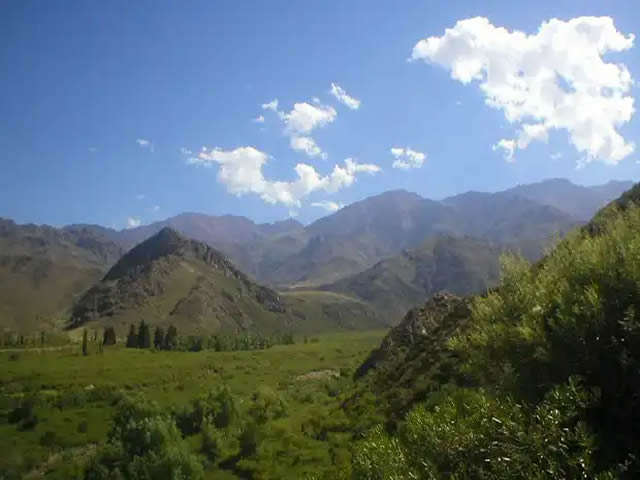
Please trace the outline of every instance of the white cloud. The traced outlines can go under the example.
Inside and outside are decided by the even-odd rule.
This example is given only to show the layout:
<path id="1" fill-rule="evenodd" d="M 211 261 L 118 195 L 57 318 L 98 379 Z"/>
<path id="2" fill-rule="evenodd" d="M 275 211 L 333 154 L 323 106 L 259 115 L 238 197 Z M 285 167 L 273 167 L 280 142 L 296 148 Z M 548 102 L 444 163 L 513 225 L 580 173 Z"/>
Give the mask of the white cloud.
<path id="1" fill-rule="evenodd" d="M 320 103 L 320 99 L 317 97 L 313 97 L 312 99 L 313 103 L 319 104 Z"/>
<path id="2" fill-rule="evenodd" d="M 331 123 L 335 120 L 337 113 L 334 108 L 317 103 L 315 105 L 305 102 L 301 102 L 295 103 L 291 111 L 285 112 L 278 110 L 278 101 L 276 99 L 271 102 L 262 105 L 263 109 L 273 110 L 284 124 L 284 134 L 290 138 L 290 145 L 293 150 L 303 152 L 310 157 L 320 157 L 324 159 L 328 157 L 310 135 L 315 129 L 323 127 Z"/>
<path id="3" fill-rule="evenodd" d="M 137 194 L 136 197 L 137 200 L 143 200 L 145 197 L 145 195 L 143 194 Z"/>
<path id="4" fill-rule="evenodd" d="M 314 202 L 310 205 L 314 207 L 322 208 L 330 212 L 334 212 L 344 207 L 344 203 L 339 203 L 327 200 L 323 200 L 323 201 Z"/>
<path id="5" fill-rule="evenodd" d="M 510 162 L 514 162 L 514 153 L 517 146 L 515 140 L 502 139 L 492 146 L 493 151 L 503 150 L 504 156 L 506 161 Z"/>
<path id="6" fill-rule="evenodd" d="M 95 147 L 88 147 L 88 151 L 91 153 L 95 153 L 97 152 L 97 148 Z"/>
<path id="7" fill-rule="evenodd" d="M 339 101 L 345 105 L 349 108 L 353 110 L 357 110 L 361 103 L 361 101 L 347 94 L 347 93 L 343 88 L 336 84 L 332 83 L 331 86 L 330 93 Z"/>
<path id="8" fill-rule="evenodd" d="M 152 211 L 154 212 L 158 212 L 160 209 L 161 208 L 157 205 L 155 205 L 152 207 Z"/>
<path id="9" fill-rule="evenodd" d="M 127 226 L 128 228 L 132 228 L 137 227 L 141 225 L 141 220 L 136 218 L 129 217 L 127 220 Z"/>
<path id="10" fill-rule="evenodd" d="M 394 147 L 390 149 L 391 154 L 395 157 L 392 167 L 406 170 L 416 168 L 420 168 L 423 164 L 426 157 L 426 153 L 415 151 L 408 147 L 406 148 Z"/>
<path id="11" fill-rule="evenodd" d="M 265 120 L 263 115 L 259 115 L 259 116 L 252 119 L 252 122 L 261 124 L 264 123 Z"/>
<path id="12" fill-rule="evenodd" d="M 327 159 L 328 157 L 316 143 L 312 137 L 304 136 L 291 136 L 290 139 L 290 145 L 293 150 L 297 151 L 301 151 L 305 153 L 310 157 L 320 156 L 323 159 Z"/>
<path id="13" fill-rule="evenodd" d="M 280 203 L 291 208 L 300 208 L 301 200 L 313 192 L 318 191 L 334 192 L 351 185 L 356 181 L 357 174 L 362 173 L 373 174 L 381 170 L 378 166 L 371 164 L 361 164 L 349 158 L 345 159 L 344 166 L 335 165 L 333 171 L 328 175 L 324 176 L 318 173 L 312 166 L 302 163 L 297 164 L 294 169 L 297 177 L 294 181 L 279 181 L 266 179 L 263 174 L 262 169 L 269 159 L 268 155 L 252 147 L 239 147 L 233 150 L 225 151 L 217 148 L 202 152 L 196 157 L 192 157 L 187 160 L 189 164 L 206 166 L 219 165 L 218 181 L 226 186 L 228 192 L 236 195 L 251 194 L 259 195 L 265 202 L 273 204 Z"/>
<path id="14" fill-rule="evenodd" d="M 264 110 L 271 110 L 275 112 L 278 112 L 278 108 L 279 102 L 277 98 L 269 102 L 261 105 Z"/>
<path id="15" fill-rule="evenodd" d="M 279 112 L 280 116 L 285 124 L 285 132 L 291 135 L 307 134 L 311 133 L 314 129 L 322 127 L 334 121 L 337 115 L 336 111 L 333 107 L 321 105 L 314 105 L 304 102 L 295 103 L 292 110 L 287 113 Z"/>
<path id="16" fill-rule="evenodd" d="M 626 65 L 605 62 L 602 56 L 609 52 L 618 52 L 632 48 L 635 36 L 617 31 L 610 17 L 580 17 L 565 21 L 554 19 L 542 23 L 537 32 L 531 35 L 494 26 L 485 18 L 477 17 L 459 21 L 440 37 L 429 37 L 418 42 L 413 49 L 411 60 L 423 60 L 440 65 L 449 70 L 452 78 L 466 84 L 477 81 L 488 106 L 502 110 L 507 121 L 519 127 L 516 138 L 499 140 L 494 149 L 505 149 L 507 159 L 512 159 L 516 149 L 524 149 L 533 140 L 547 141 L 549 130 L 566 130 L 570 141 L 577 151 L 584 154 L 583 162 L 587 163 L 596 160 L 615 165 L 634 151 L 634 144 L 625 140 L 617 130 L 630 120 L 634 112 L 634 100 L 630 93 L 633 81 Z"/>
<path id="17" fill-rule="evenodd" d="M 555 152 L 550 155 L 550 158 L 553 160 L 558 160 L 563 157 L 563 156 L 562 152 Z"/>
<path id="18" fill-rule="evenodd" d="M 181 146 L 180 151 L 183 155 L 191 155 L 193 154 L 192 150 L 189 149 Z"/>
<path id="19" fill-rule="evenodd" d="M 146 139 L 138 138 L 137 140 L 136 138 L 136 143 L 141 147 L 147 149 L 152 153 L 155 151 L 155 145 L 151 141 Z"/>

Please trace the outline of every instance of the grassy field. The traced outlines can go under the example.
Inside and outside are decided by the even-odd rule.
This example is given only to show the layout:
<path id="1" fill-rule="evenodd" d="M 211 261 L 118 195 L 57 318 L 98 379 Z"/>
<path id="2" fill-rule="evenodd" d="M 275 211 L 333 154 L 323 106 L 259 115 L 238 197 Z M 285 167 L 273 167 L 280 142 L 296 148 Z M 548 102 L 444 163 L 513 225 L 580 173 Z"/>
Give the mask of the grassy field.
<path id="1" fill-rule="evenodd" d="M 256 453 L 246 462 L 253 478 L 304 478 L 306 474 L 325 470 L 348 461 L 351 433 L 340 425 L 344 415 L 339 406 L 351 390 L 353 371 L 379 342 L 385 331 L 322 335 L 312 342 L 276 347 L 263 351 L 231 352 L 166 352 L 110 347 L 83 357 L 78 345 L 55 351 L 0 352 L 0 470 L 6 478 L 35 477 L 44 473 L 47 478 L 66 478 L 65 458 L 90 454 L 92 446 L 105 438 L 111 428 L 115 408 L 114 393 L 142 394 L 146 398 L 155 401 L 168 412 L 177 411 L 197 397 L 226 385 L 234 395 L 240 423 L 248 416 L 257 392 L 268 392 L 283 401 L 284 414 L 260 427 L 260 443 Z M 8 421 L 9 413 L 20 401 L 34 396 L 36 423 L 32 429 L 23 429 Z M 236 471 L 209 463 L 206 478 L 238 478 Z M 186 439 L 195 454 L 199 452 L 202 441 L 199 433 Z"/>

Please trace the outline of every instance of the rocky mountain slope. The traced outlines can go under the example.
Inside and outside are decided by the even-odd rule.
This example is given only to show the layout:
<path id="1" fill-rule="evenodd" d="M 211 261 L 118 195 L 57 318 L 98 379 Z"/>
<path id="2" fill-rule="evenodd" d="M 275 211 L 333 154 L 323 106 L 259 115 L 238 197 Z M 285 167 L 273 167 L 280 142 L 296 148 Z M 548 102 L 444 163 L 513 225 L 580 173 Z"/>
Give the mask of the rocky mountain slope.
<path id="1" fill-rule="evenodd" d="M 480 293 L 496 285 L 499 280 L 499 257 L 501 249 L 484 240 L 467 237 L 456 237 L 445 235 L 437 235 L 430 237 L 416 248 L 403 251 L 399 254 L 379 262 L 369 269 L 320 288 L 358 297 L 374 306 L 375 310 L 390 324 L 396 324 L 408 309 L 442 290 L 461 295 Z"/>
<path id="2" fill-rule="evenodd" d="M 315 331 L 315 322 L 330 329 L 341 329 L 339 315 L 329 319 L 316 315 L 307 315 L 308 307 L 295 305 L 289 310 L 279 294 L 269 288 L 257 284 L 238 269 L 218 251 L 202 242 L 186 238 L 171 228 L 165 227 L 155 235 L 139 244 L 122 257 L 107 273 L 102 280 L 89 290 L 74 306 L 68 325 L 71 329 L 87 325 L 113 326 L 122 333 L 131 324 L 143 320 L 152 325 L 178 325 L 182 332 L 200 333 L 249 331 L 265 334 L 308 331 Z M 351 324 L 343 325 L 342 328 L 372 328 L 380 324 L 377 317 L 363 304 L 356 310 Z M 347 298 L 345 303 L 349 308 L 360 302 Z M 363 324 L 358 320 L 361 313 L 367 317 Z"/>
<path id="3" fill-rule="evenodd" d="M 22 332 L 54 327 L 63 316 L 66 309 L 122 255 L 122 249 L 99 232 L 83 229 L 67 232 L 49 226 L 19 225 L 10 220 L 0 219 L 0 327 Z"/>

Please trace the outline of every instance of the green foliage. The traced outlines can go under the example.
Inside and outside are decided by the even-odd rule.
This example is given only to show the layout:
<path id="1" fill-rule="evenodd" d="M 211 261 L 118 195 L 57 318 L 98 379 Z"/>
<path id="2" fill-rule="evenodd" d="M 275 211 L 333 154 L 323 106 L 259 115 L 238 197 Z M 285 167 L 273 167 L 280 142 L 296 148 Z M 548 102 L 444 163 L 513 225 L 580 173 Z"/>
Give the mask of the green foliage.
<path id="1" fill-rule="evenodd" d="M 135 329 L 135 326 L 132 324 L 129 331 L 126 342 L 126 347 L 130 348 L 134 348 L 138 346 L 138 336 Z"/>
<path id="2" fill-rule="evenodd" d="M 151 338 L 150 329 L 148 325 L 142 319 L 138 328 L 137 341 L 137 348 L 151 348 Z"/>
<path id="3" fill-rule="evenodd" d="M 250 457 L 256 454 L 260 441 L 260 436 L 258 428 L 256 424 L 252 422 L 248 422 L 243 428 L 239 436 L 240 454 L 243 457 Z"/>
<path id="4" fill-rule="evenodd" d="M 536 402 L 554 385 L 565 382 L 572 375 L 582 375 L 586 385 L 600 389 L 601 399 L 591 417 L 590 425 L 600 438 L 604 453 L 610 463 L 623 462 L 628 454 L 640 455 L 636 439 L 640 436 L 640 288 L 640 208 L 628 208 L 626 212 L 599 219 L 598 235 L 592 235 L 588 230 L 577 232 L 562 242 L 535 269 L 519 258 L 505 258 L 503 278 L 500 288 L 483 298 L 476 299 L 473 306 L 473 321 L 470 330 L 452 342 L 453 347 L 466 358 L 464 369 L 482 384 L 496 384 L 499 390 L 524 401 Z"/>
<path id="5" fill-rule="evenodd" d="M 157 326 L 154 332 L 154 341 L 153 339 L 154 348 L 159 349 L 157 350 L 162 349 L 165 343 L 165 335 L 164 331 L 161 327 Z"/>
<path id="6" fill-rule="evenodd" d="M 170 325 L 167 330 L 166 335 L 164 341 L 164 350 L 173 350 L 177 348 L 178 342 L 178 334 L 177 329 L 174 325 Z"/>
<path id="7" fill-rule="evenodd" d="M 286 404 L 280 395 L 272 389 L 267 387 L 262 387 L 252 395 L 251 401 L 253 402 L 249 408 L 249 414 L 257 424 L 263 424 L 270 420 L 281 418 L 287 415 L 287 408 Z"/>
<path id="8" fill-rule="evenodd" d="M 224 438 L 222 432 L 216 428 L 213 422 L 210 418 L 206 418 L 202 423 L 201 427 L 202 439 L 201 452 L 205 454 L 210 461 L 214 462 L 221 458 L 223 452 Z"/>
<path id="9" fill-rule="evenodd" d="M 201 463 L 189 450 L 174 422 L 170 418 L 159 416 L 131 421 L 115 432 L 111 440 L 100 448 L 86 470 L 85 479 L 111 479 L 115 478 L 132 479 L 155 479 L 164 480 L 187 479 L 194 480 L 201 479 L 204 473 Z"/>
<path id="10" fill-rule="evenodd" d="M 221 387 L 216 390 L 195 399 L 187 406 L 176 413 L 176 421 L 181 431 L 186 435 L 190 435 L 199 432 L 202 426 L 204 421 L 212 423 L 215 428 L 225 428 L 229 426 L 237 414 L 234 397 L 227 387 Z"/>
<path id="11" fill-rule="evenodd" d="M 593 437 L 580 419 L 595 398 L 583 389 L 576 380 L 571 379 L 568 384 L 553 389 L 533 411 L 509 399 L 496 397 L 481 391 L 458 390 L 430 409 L 420 405 L 412 411 L 395 437 L 389 437 L 379 426 L 373 429 L 354 453 L 351 479 L 449 479 L 538 479 L 597 478 L 609 478 L 594 468 L 593 455 L 595 446 Z"/>

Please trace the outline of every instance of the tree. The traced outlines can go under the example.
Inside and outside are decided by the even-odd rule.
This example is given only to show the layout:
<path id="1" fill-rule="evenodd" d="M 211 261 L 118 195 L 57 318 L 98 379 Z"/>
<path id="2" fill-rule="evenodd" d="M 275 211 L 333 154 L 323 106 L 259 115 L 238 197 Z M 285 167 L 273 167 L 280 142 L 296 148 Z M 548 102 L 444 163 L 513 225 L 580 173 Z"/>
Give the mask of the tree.
<path id="1" fill-rule="evenodd" d="M 132 323 L 132 325 L 130 325 L 130 329 L 128 334 L 126 343 L 126 347 L 131 348 L 136 348 L 138 345 L 138 337 L 136 333 L 135 327 Z"/>
<path id="2" fill-rule="evenodd" d="M 105 346 L 112 345 L 116 344 L 116 336 L 115 331 L 113 327 L 108 327 L 104 330 L 103 335 L 103 345 Z"/>
<path id="3" fill-rule="evenodd" d="M 178 337 L 177 330 L 175 326 L 171 325 L 168 328 L 165 338 L 164 349 L 169 350 L 174 350 L 177 346 Z"/>
<path id="4" fill-rule="evenodd" d="M 151 338 L 149 326 L 142 320 L 141 320 L 138 331 L 138 335 L 137 344 L 138 348 L 151 348 Z"/>
<path id="5" fill-rule="evenodd" d="M 83 333 L 82 342 L 82 352 L 83 356 L 87 356 L 88 354 L 88 334 L 86 328 Z"/>
<path id="6" fill-rule="evenodd" d="M 165 335 L 163 329 L 160 327 L 156 327 L 154 334 L 154 339 L 153 343 L 155 348 L 158 349 L 162 349 L 164 345 L 165 341 Z"/>

